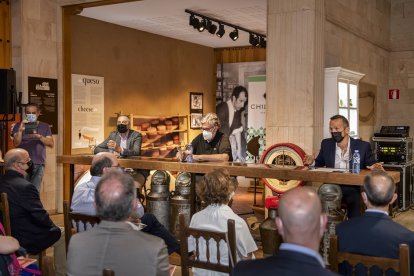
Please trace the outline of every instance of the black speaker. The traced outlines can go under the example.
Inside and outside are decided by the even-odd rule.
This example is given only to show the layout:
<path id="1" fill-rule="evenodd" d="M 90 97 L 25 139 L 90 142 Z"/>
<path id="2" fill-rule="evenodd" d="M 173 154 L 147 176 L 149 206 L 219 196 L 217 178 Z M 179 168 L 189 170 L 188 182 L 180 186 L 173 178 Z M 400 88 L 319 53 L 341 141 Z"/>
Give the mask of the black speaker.
<path id="1" fill-rule="evenodd" d="M 0 69 L 0 114 L 15 114 L 16 94 L 16 72 L 12 69 Z"/>
<path id="2" fill-rule="evenodd" d="M 411 207 L 412 202 L 413 182 L 413 165 L 411 162 L 406 164 L 398 165 L 384 164 L 383 166 L 385 170 L 391 170 L 400 172 L 400 181 L 397 185 L 397 193 L 398 197 L 393 207 L 398 209 L 398 211 L 403 211 Z"/>

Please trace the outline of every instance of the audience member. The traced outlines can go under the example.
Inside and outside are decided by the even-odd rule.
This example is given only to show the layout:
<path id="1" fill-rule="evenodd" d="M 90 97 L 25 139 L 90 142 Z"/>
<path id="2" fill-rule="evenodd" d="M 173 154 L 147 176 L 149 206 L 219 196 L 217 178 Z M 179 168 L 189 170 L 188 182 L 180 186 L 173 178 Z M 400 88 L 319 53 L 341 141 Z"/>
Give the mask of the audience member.
<path id="1" fill-rule="evenodd" d="M 54 142 L 50 126 L 46 123 L 37 120 L 40 115 L 40 110 L 37 104 L 29 103 L 25 108 L 26 119 L 14 126 L 12 131 L 13 143 L 15 147 L 24 149 L 28 152 L 33 164 L 29 170 L 26 178 L 40 191 L 40 188 L 44 172 L 46 157 L 46 146 L 52 148 L 54 147 Z M 32 133 L 26 133 L 25 129 L 27 124 L 31 123 L 36 126 Z"/>
<path id="2" fill-rule="evenodd" d="M 5 276 L 10 274 L 8 268 L 9 265 L 11 261 L 11 257 L 8 255 L 15 252 L 16 251 L 20 248 L 19 242 L 14 238 L 9 236 L 0 236 L 0 275 L 4 275 Z"/>
<path id="3" fill-rule="evenodd" d="M 261 274 L 266 275 L 302 276 L 303 275 L 337 275 L 325 269 L 324 261 L 319 253 L 320 240 L 324 233 L 327 221 L 327 216 L 321 213 L 322 209 L 320 199 L 313 189 L 306 187 L 299 187 L 293 189 L 282 195 L 279 204 L 279 215 L 276 219 L 277 228 L 284 241 L 280 246 L 278 253 L 275 255 L 264 259 L 248 261 L 243 261 L 237 264 L 232 273 L 237 276 Z"/>
<path id="4" fill-rule="evenodd" d="M 338 237 L 339 251 L 351 252 L 366 255 L 382 257 L 395 258 L 399 258 L 399 244 L 404 243 L 409 246 L 410 252 L 411 276 L 414 272 L 414 233 L 392 220 L 388 213 L 389 207 L 397 198 L 395 191 L 395 184 L 392 178 L 386 173 L 382 171 L 374 171 L 365 177 L 363 187 L 362 197 L 367 209 L 361 217 L 346 221 L 337 225 L 336 229 L 336 233 Z M 350 267 L 343 265 L 340 268 L 340 274 L 350 275 Z M 366 275 L 361 267 L 357 267 L 356 275 Z M 373 275 L 382 275 L 378 270 Z M 395 274 L 385 274 L 389 276 Z"/>
<path id="5" fill-rule="evenodd" d="M 226 170 L 222 169 L 217 169 L 212 172 L 205 174 L 197 186 L 197 192 L 199 196 L 208 206 L 200 212 L 195 213 L 191 219 L 190 227 L 199 229 L 226 232 L 228 219 L 235 219 L 237 253 L 239 259 L 248 259 L 253 257 L 252 252 L 258 249 L 252 237 L 248 227 L 245 221 L 233 212 L 227 204 L 234 189 L 235 188 L 230 186 L 234 183 Z M 228 253 L 228 248 L 226 244 L 220 242 L 220 264 L 229 264 Z M 193 268 L 193 275 L 227 275 L 225 274 L 201 269 Z M 216 246 L 210 242 L 210 262 L 217 262 Z M 201 260 L 206 260 L 206 245 L 205 241 L 200 241 L 199 247 Z M 194 238 L 189 237 L 189 251 L 194 251 L 196 247 Z"/>
<path id="6" fill-rule="evenodd" d="M 90 172 L 92 176 L 89 181 L 79 184 L 75 187 L 72 199 L 71 208 L 73 212 L 92 215 L 96 215 L 95 202 L 95 190 L 98 183 L 102 176 L 112 171 L 120 171 L 118 160 L 114 154 L 107 152 L 101 152 L 94 156 L 92 162 Z M 131 218 L 137 218 L 147 226 L 142 229 L 143 232 L 160 237 L 164 240 L 167 245 L 169 254 L 175 252 L 180 253 L 180 247 L 179 243 L 171 234 L 157 219 L 154 215 L 148 213 L 144 213 L 144 209 L 138 201 L 137 207 L 131 215 Z"/>
<path id="7" fill-rule="evenodd" d="M 10 209 L 11 230 L 13 235 L 19 242 L 22 247 L 30 254 L 37 254 L 54 244 L 55 252 L 55 267 L 57 275 L 65 275 L 66 271 L 65 244 L 60 228 L 55 225 L 51 220 L 46 210 L 44 209 L 37 190 L 34 185 L 25 179 L 26 171 L 31 166 L 31 160 L 27 151 L 23 149 L 17 148 L 8 151 L 5 155 L 5 175 L 0 178 L 0 192 L 7 192 Z"/>
<path id="8" fill-rule="evenodd" d="M 89 230 L 77 234 L 72 237 L 70 241 L 68 255 L 68 275 L 98 275 L 105 268 L 112 269 L 116 275 L 169 275 L 169 260 L 164 240 L 137 230 L 132 223 L 127 220 L 137 205 L 136 192 L 134 181 L 131 176 L 117 171 L 113 171 L 105 174 L 96 187 L 95 196 L 96 210 L 97 214 L 102 220 L 100 224 Z"/>

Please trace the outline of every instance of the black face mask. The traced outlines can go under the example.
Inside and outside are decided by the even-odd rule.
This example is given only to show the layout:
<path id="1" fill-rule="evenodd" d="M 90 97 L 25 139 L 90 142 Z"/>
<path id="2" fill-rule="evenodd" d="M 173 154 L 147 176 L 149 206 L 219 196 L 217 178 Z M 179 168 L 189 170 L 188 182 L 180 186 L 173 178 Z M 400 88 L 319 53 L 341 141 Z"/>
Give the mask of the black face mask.
<path id="1" fill-rule="evenodd" d="M 341 132 L 331 132 L 332 137 L 335 141 L 336 143 L 340 143 L 344 138 L 344 136 L 342 136 Z"/>
<path id="2" fill-rule="evenodd" d="M 123 133 L 127 132 L 128 130 L 128 126 L 124 124 L 118 124 L 117 127 L 118 132 Z"/>

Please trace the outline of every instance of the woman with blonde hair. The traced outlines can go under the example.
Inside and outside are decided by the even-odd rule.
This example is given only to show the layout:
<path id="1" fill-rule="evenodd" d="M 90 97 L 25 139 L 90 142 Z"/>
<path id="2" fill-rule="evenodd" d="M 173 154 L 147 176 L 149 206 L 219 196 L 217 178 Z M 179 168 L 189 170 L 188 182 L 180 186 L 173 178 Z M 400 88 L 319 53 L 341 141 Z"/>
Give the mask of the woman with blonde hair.
<path id="1" fill-rule="evenodd" d="M 204 175 L 200 182 L 196 185 L 198 195 L 207 206 L 206 208 L 194 214 L 190 223 L 190 227 L 206 230 L 227 232 L 227 220 L 232 218 L 235 222 L 236 236 L 237 258 L 236 262 L 242 259 L 249 259 L 253 256 L 252 252 L 257 250 L 257 247 L 246 223 L 243 219 L 233 212 L 233 211 L 227 204 L 230 200 L 235 188 L 235 182 L 225 169 L 217 169 Z M 228 264 L 228 246 L 222 241 L 220 244 L 220 263 L 224 264 Z M 228 274 L 193 268 L 193 274 L 206 276 L 221 275 L 226 275 Z M 217 262 L 216 257 L 216 249 L 214 243 L 210 243 L 210 261 L 213 263 Z M 201 260 L 205 260 L 206 245 L 205 241 L 200 241 L 199 246 Z M 189 251 L 195 250 L 195 241 L 191 236 L 189 239 Z"/>

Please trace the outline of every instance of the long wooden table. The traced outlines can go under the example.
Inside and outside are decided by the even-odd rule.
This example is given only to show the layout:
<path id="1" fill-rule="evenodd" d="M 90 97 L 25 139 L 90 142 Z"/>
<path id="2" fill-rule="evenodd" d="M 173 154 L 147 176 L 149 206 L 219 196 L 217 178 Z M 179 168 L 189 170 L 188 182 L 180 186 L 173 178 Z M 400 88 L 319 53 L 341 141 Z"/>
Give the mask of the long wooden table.
<path id="1" fill-rule="evenodd" d="M 299 180 L 315 182 L 320 182 L 362 186 L 364 177 L 371 172 L 368 170 L 362 170 L 360 174 L 342 173 L 311 170 L 307 167 L 280 166 L 264 164 L 257 164 L 234 162 L 201 162 L 189 163 L 179 162 L 174 159 L 168 158 L 134 157 L 126 159 L 119 159 L 119 162 L 122 167 L 145 169 L 151 170 L 182 171 L 193 173 L 206 173 L 211 171 L 216 168 L 224 168 L 228 170 L 230 175 L 257 178 L 271 178 L 291 180 Z M 72 196 L 74 185 L 73 177 L 74 173 L 74 164 L 90 165 L 94 155 L 63 155 L 57 157 L 57 163 L 69 164 L 71 173 L 69 186 L 70 188 L 70 196 Z M 400 173 L 397 171 L 386 171 L 394 179 L 397 184 L 400 180 Z"/>

